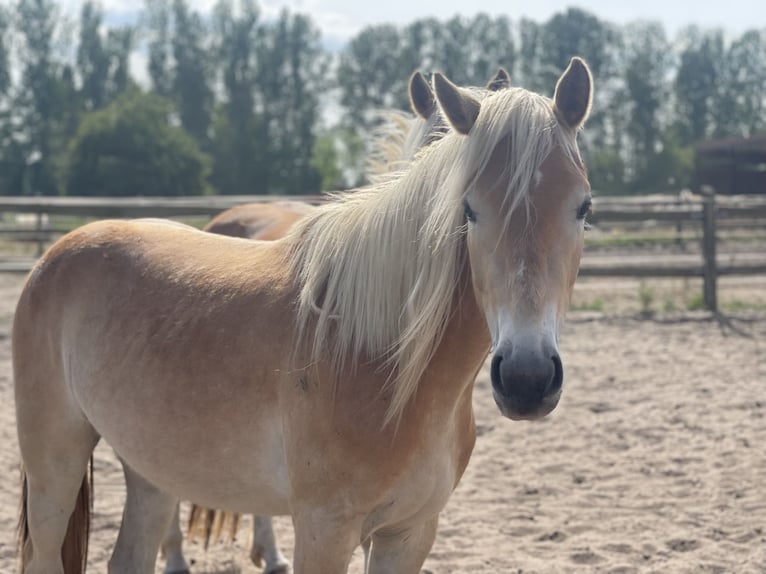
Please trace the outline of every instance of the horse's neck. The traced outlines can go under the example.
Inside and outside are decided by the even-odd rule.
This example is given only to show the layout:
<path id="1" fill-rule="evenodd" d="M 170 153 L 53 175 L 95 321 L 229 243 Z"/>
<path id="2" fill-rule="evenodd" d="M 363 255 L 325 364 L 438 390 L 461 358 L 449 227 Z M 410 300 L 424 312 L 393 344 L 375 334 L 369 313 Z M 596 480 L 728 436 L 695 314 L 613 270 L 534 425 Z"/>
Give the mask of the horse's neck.
<path id="1" fill-rule="evenodd" d="M 432 367 L 429 372 L 437 375 L 433 377 L 425 376 L 424 385 L 435 385 L 439 394 L 445 397 L 451 397 L 456 400 L 465 400 L 464 391 L 467 386 L 473 383 L 476 375 L 484 363 L 491 346 L 491 339 L 484 314 L 477 301 L 472 281 L 469 264 L 465 263 L 461 272 L 460 282 L 455 294 L 454 310 L 449 320 L 442 339 L 431 362 Z"/>

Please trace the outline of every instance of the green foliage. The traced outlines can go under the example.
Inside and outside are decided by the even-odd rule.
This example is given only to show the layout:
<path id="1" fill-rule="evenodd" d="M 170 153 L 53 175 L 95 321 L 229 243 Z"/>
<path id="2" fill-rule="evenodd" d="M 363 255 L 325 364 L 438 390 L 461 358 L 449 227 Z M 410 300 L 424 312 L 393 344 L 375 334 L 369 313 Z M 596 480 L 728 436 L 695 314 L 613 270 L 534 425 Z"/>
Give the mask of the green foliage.
<path id="1" fill-rule="evenodd" d="M 182 126 L 203 146 L 207 144 L 213 107 L 213 92 L 210 82 L 212 68 L 205 45 L 207 30 L 199 14 L 190 10 L 186 0 L 173 0 L 172 11 L 175 28 L 172 40 L 172 49 L 175 66 L 172 78 L 172 94 L 178 109 Z"/>
<path id="2" fill-rule="evenodd" d="M 714 136 L 738 135 L 747 136 L 766 128 L 766 103 L 762 95 L 766 89 L 766 31 L 750 30 L 732 42 L 727 51 L 719 75 L 721 79 L 718 84 L 712 111 L 715 121 Z"/>
<path id="3" fill-rule="evenodd" d="M 170 74 L 169 63 L 170 41 L 170 0 L 145 0 L 145 31 L 148 41 L 148 49 L 149 55 L 148 70 L 154 93 L 164 97 L 170 97 L 172 81 Z"/>
<path id="4" fill-rule="evenodd" d="M 10 16 L 9 10 L 4 6 L 0 5 L 0 96 L 4 95 L 8 90 L 11 84 L 9 42 Z"/>
<path id="5" fill-rule="evenodd" d="M 680 62 L 676 75 L 675 88 L 678 111 L 678 124 L 681 128 L 681 137 L 686 142 L 694 142 L 708 137 L 713 131 L 712 127 L 713 121 L 712 110 L 724 56 L 722 31 L 701 32 L 697 27 L 691 27 L 682 32 L 681 38 L 685 46 L 680 55 Z"/>
<path id="6" fill-rule="evenodd" d="M 310 162 L 314 146 L 314 129 L 319 120 L 319 96 L 325 89 L 326 61 L 321 52 L 319 32 L 305 15 L 292 15 L 284 9 L 275 23 L 261 26 L 257 47 L 258 63 L 256 98 L 261 104 L 258 116 L 263 141 L 270 143 L 262 155 L 266 161 L 262 176 L 270 194 L 295 194 L 316 193 L 320 186 L 320 177 Z"/>
<path id="7" fill-rule="evenodd" d="M 705 310 L 706 306 L 704 301 L 704 297 L 703 293 L 699 292 L 686 300 L 686 308 L 690 311 L 694 311 Z"/>
<path id="8" fill-rule="evenodd" d="M 598 194 L 609 195 L 617 195 L 624 194 L 626 190 L 624 185 L 625 171 L 625 167 L 624 162 L 620 154 L 609 148 L 605 148 L 585 154 L 585 162 L 588 167 L 589 179 L 592 187 Z"/>
<path id="9" fill-rule="evenodd" d="M 144 195 L 155 196 L 198 195 L 208 192 L 206 180 L 209 159 L 200 150 L 192 138 L 181 129 L 171 124 L 171 105 L 157 96 L 135 91 L 124 95 L 104 109 L 86 115 L 70 145 L 68 161 L 67 193 L 71 195 L 114 196 Z"/>
<path id="10" fill-rule="evenodd" d="M 444 23 L 431 18 L 418 20 L 402 29 L 387 24 L 367 27 L 356 36 L 341 53 L 337 75 L 337 80 L 341 90 L 341 101 L 347 113 L 347 121 L 356 127 L 370 128 L 374 117 L 369 111 L 382 108 L 409 109 L 407 87 L 410 73 L 418 68 L 427 72 L 438 69 L 458 84 L 484 86 L 500 65 L 512 70 L 515 63 L 515 47 L 510 21 L 505 17 L 492 18 L 485 14 L 479 14 L 472 19 L 456 16 Z"/>
<path id="11" fill-rule="evenodd" d="M 318 137 L 315 142 L 310 165 L 321 175 L 321 191 L 333 191 L 362 185 L 365 179 L 364 167 L 365 163 L 365 147 L 364 142 L 354 130 L 346 127 L 338 127 Z"/>
<path id="12" fill-rule="evenodd" d="M 256 0 L 218 0 L 209 18 L 192 9 L 190 0 L 145 0 L 140 28 L 106 26 L 101 4 L 88 0 L 82 6 L 76 31 L 68 31 L 55 0 L 13 0 L 0 6 L 0 194 L 59 194 L 73 176 L 68 151 L 80 144 L 71 140 L 83 120 L 78 139 L 96 122 L 87 112 L 105 109 L 121 95 L 134 93 L 119 105 L 137 97 L 128 62 L 139 37 L 148 47 L 148 72 L 153 92 L 171 102 L 158 125 L 163 129 L 178 123 L 212 159 L 210 180 L 219 193 L 310 193 L 364 181 L 364 140 L 358 135 L 369 133 L 379 108 L 408 109 L 407 84 L 410 72 L 441 70 L 458 84 L 483 86 L 500 64 L 510 70 L 514 84 L 551 95 L 555 80 L 573 55 L 583 55 L 591 66 L 596 84 L 594 110 L 580 139 L 594 191 L 605 194 L 660 192 L 680 190 L 691 185 L 694 143 L 705 137 L 747 136 L 766 127 L 766 30 L 751 30 L 729 40 L 721 31 L 688 27 L 670 41 L 660 23 L 642 21 L 619 27 L 579 8 L 567 8 L 541 23 L 479 13 L 475 17 L 423 18 L 404 26 L 378 25 L 361 30 L 335 57 L 326 52 L 314 22 L 306 16 L 285 11 L 263 20 Z M 340 100 L 338 125 L 325 125 L 322 107 Z"/>
<path id="13" fill-rule="evenodd" d="M 651 316 L 654 312 L 652 307 L 655 297 L 655 291 L 643 281 L 639 284 L 639 298 L 641 309 L 641 314 L 645 316 Z"/>
<path id="14" fill-rule="evenodd" d="M 103 41 L 100 29 L 103 23 L 103 14 L 102 9 L 89 0 L 82 5 L 80 24 L 80 38 L 77 53 L 77 65 L 82 83 L 81 97 L 85 109 L 91 110 L 103 107 L 107 100 L 107 84 L 109 77 L 110 59 Z"/>
<path id="15" fill-rule="evenodd" d="M 577 304 L 573 304 L 571 307 L 571 311 L 580 311 L 603 312 L 606 306 L 605 302 L 602 298 L 598 297 L 597 298 Z"/>
<path id="16" fill-rule="evenodd" d="M 339 164 L 339 154 L 336 145 L 335 138 L 329 134 L 316 138 L 310 162 L 312 167 L 321 175 L 321 191 L 331 191 L 339 189 L 342 185 L 342 170 Z"/>

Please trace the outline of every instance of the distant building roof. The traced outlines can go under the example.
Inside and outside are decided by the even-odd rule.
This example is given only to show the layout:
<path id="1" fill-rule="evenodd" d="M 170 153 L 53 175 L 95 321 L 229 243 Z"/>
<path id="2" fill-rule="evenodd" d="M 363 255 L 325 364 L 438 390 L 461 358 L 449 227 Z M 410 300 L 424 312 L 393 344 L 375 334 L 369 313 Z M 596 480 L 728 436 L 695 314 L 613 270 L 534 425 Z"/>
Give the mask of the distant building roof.
<path id="1" fill-rule="evenodd" d="M 712 186 L 717 194 L 766 194 L 766 132 L 761 132 L 748 138 L 734 137 L 699 142 L 695 147 L 695 166 L 694 187 L 699 191 L 703 185 Z"/>
<path id="2" fill-rule="evenodd" d="M 705 157 L 735 158 L 742 161 L 752 161 L 757 163 L 766 162 L 766 132 L 761 132 L 748 138 L 738 137 L 732 137 L 714 140 L 708 140 L 700 142 L 696 145 L 696 150 L 697 154 Z"/>

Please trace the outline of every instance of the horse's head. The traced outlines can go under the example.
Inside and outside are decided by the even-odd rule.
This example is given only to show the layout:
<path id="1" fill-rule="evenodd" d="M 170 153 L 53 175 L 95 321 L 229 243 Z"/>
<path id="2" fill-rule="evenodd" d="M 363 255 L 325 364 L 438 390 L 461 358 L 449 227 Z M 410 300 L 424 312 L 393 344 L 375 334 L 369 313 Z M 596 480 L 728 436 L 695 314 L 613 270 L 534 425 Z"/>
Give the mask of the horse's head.
<path id="1" fill-rule="evenodd" d="M 575 57 L 557 82 L 553 101 L 520 89 L 503 90 L 481 101 L 437 74 L 434 79 L 435 93 L 443 113 L 455 130 L 466 135 L 464 164 L 475 170 L 463 178 L 469 182 L 462 198 L 466 224 L 466 243 L 476 300 L 485 313 L 493 345 L 491 375 L 494 398 L 503 414 L 513 419 L 533 419 L 549 413 L 559 401 L 563 380 L 563 368 L 557 345 L 559 326 L 571 296 L 583 246 L 584 220 L 591 206 L 590 187 L 576 144 L 576 132 L 588 116 L 592 94 L 592 79 L 585 62 Z"/>

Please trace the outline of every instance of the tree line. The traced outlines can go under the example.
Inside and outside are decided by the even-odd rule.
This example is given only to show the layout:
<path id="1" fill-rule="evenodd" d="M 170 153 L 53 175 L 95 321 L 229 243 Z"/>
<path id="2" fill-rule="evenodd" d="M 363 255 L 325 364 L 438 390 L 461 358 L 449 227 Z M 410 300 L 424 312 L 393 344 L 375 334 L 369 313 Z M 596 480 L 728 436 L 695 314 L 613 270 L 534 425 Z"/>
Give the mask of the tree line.
<path id="1" fill-rule="evenodd" d="M 311 193 L 361 182 L 365 136 L 373 126 L 376 108 L 408 108 L 406 85 L 412 70 L 440 70 L 461 85 L 483 85 L 500 64 L 510 70 L 514 85 L 550 94 L 554 83 L 572 55 L 582 55 L 591 65 L 597 87 L 593 114 L 581 138 L 592 185 L 597 192 L 618 194 L 678 190 L 690 185 L 694 142 L 711 137 L 747 136 L 765 128 L 766 30 L 754 29 L 729 39 L 722 30 L 687 27 L 671 39 L 660 23 L 640 21 L 619 27 L 579 8 L 569 8 L 544 22 L 488 16 L 419 19 L 406 26 L 378 25 L 365 28 L 337 54 L 324 49 L 318 28 L 309 16 L 282 11 L 276 18 L 264 18 L 255 0 L 219 0 L 210 14 L 197 13 L 186 0 L 146 0 L 136 25 L 106 26 L 102 7 L 87 0 L 78 15 L 70 19 L 53 0 L 18 0 L 0 7 L 0 195 L 154 195 Z M 148 86 L 139 85 L 135 77 L 149 77 Z M 134 61 L 145 61 L 145 70 L 135 70 Z"/>

